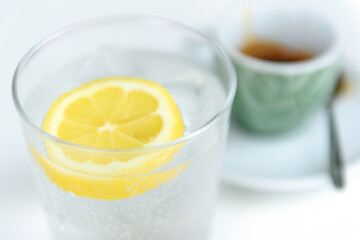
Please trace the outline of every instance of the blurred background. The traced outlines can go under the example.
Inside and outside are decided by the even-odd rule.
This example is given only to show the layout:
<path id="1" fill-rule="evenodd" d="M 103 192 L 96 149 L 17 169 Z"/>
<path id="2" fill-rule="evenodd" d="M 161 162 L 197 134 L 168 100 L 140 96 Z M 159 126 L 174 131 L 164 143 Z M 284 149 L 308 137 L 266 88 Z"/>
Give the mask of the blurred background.
<path id="1" fill-rule="evenodd" d="M 221 0 L 184 0 L 180 1 L 170 0 L 101 0 L 54 1 L 38 0 L 0 0 L 0 145 L 0 227 L 0 239 L 47 239 L 46 225 L 30 171 L 30 158 L 23 140 L 17 115 L 11 99 L 11 79 L 16 66 L 23 54 L 40 39 L 62 27 L 85 19 L 114 14 L 141 14 L 161 16 L 179 21 L 202 30 L 209 28 L 223 11 L 236 4 L 247 1 Z M 360 175 L 352 174 L 344 191 L 336 191 L 329 180 L 327 185 L 300 191 L 265 192 L 242 188 L 225 182 L 221 184 L 213 230 L 212 239 L 229 240 L 233 239 L 252 240 L 270 239 L 285 240 L 305 239 L 310 240 L 325 239 L 329 240 L 338 239 L 360 239 L 360 229 L 358 225 L 360 213 Z M 318 10 L 329 16 L 337 27 L 345 40 L 346 58 L 360 65 L 360 45 L 358 44 L 360 35 L 360 0 L 326 0 L 321 1 L 293 0 L 294 3 Z M 271 1 L 275 4 L 281 4 L 281 1 Z"/>

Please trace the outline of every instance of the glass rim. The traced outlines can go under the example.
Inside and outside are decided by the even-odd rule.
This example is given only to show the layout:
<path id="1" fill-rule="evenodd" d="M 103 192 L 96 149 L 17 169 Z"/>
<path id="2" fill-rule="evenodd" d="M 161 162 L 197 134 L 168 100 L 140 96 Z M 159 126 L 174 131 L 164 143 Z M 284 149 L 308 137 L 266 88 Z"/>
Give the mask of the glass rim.
<path id="1" fill-rule="evenodd" d="M 16 68 L 12 80 L 12 96 L 15 107 L 22 120 L 30 126 L 43 138 L 61 144 L 68 145 L 69 147 L 81 149 L 86 151 L 116 153 L 146 151 L 167 148 L 176 145 L 182 144 L 194 138 L 202 133 L 218 120 L 227 110 L 231 105 L 235 96 L 237 83 L 236 72 L 230 58 L 221 45 L 201 32 L 176 21 L 161 17 L 145 15 L 113 15 L 104 17 L 100 17 L 86 20 L 66 26 L 56 31 L 39 41 L 28 50 L 21 59 Z M 136 21 L 145 24 L 153 23 L 167 25 L 200 37 L 208 45 L 221 57 L 226 69 L 226 71 L 229 75 L 230 90 L 226 95 L 226 100 L 223 106 L 210 118 L 200 126 L 181 137 L 174 140 L 163 143 L 143 147 L 123 149 L 107 149 L 83 146 L 66 141 L 46 132 L 35 124 L 25 111 L 20 103 L 17 90 L 18 80 L 20 78 L 22 71 L 27 65 L 27 64 L 37 53 L 45 48 L 54 41 L 71 32 L 84 29 L 101 23 L 112 22 L 116 21 Z"/>

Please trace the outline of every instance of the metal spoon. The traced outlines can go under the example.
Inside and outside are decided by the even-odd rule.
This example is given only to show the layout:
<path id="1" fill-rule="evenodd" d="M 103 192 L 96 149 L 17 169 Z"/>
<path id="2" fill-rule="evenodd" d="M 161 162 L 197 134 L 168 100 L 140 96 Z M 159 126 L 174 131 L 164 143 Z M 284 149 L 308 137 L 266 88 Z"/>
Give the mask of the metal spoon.
<path id="1" fill-rule="evenodd" d="M 342 190 L 345 186 L 345 162 L 342 153 L 341 149 L 341 145 L 339 141 L 339 137 L 334 111 L 334 101 L 337 95 L 342 92 L 344 84 L 344 74 L 340 74 L 337 85 L 330 99 L 328 107 L 328 116 L 330 135 L 330 173 L 332 181 L 335 187 Z"/>

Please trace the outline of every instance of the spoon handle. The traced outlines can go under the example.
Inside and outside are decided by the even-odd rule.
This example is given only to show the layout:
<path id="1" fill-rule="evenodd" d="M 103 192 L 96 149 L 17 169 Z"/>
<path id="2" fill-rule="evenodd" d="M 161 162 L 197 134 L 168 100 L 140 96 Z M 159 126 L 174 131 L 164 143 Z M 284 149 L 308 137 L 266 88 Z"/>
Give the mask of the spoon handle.
<path id="1" fill-rule="evenodd" d="M 341 147 L 339 143 L 339 138 L 337 126 L 336 126 L 334 110 L 333 104 L 330 104 L 330 106 L 328 112 L 328 116 L 330 131 L 330 168 L 331 178 L 333 183 L 335 187 L 339 189 L 343 189 L 345 186 L 345 174 L 344 170 L 345 168 L 344 164 L 345 165 L 343 157 L 341 153 Z"/>

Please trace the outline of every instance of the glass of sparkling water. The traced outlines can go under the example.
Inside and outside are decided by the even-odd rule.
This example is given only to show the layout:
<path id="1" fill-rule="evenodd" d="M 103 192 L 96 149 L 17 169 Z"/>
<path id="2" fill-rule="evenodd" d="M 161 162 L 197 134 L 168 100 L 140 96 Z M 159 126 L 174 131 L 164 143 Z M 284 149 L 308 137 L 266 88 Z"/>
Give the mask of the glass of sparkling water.
<path id="1" fill-rule="evenodd" d="M 208 239 L 217 191 L 218 176 L 227 136 L 230 110 L 236 87 L 235 73 L 228 57 L 220 46 L 198 32 L 179 23 L 154 17 L 136 16 L 114 16 L 85 22 L 62 29 L 38 43 L 23 57 L 16 70 L 13 81 L 13 98 L 20 116 L 25 138 L 33 157 L 35 177 L 53 239 L 64 240 L 131 240 L 201 240 Z M 173 141 L 144 148 L 109 150 L 89 148 L 69 143 L 48 134 L 41 128 L 44 117 L 52 102 L 60 95 L 88 81 L 109 76 L 125 76 L 149 79 L 162 85 L 170 92 L 181 112 L 185 128 L 184 136 Z M 68 169 L 57 162 L 53 162 L 48 150 L 48 144 L 60 146 L 72 152 L 71 156 L 124 157 L 130 161 L 133 156 L 141 156 L 145 158 L 160 158 L 164 153 L 176 151 L 171 160 L 152 168 L 153 171 L 134 176 L 128 175 L 111 176 L 93 175 Z M 85 187 L 92 195 L 81 194 Z M 65 177 L 61 175 L 63 167 L 67 172 Z"/>

